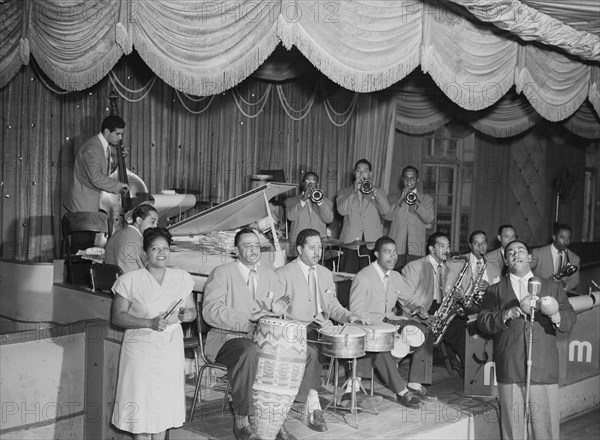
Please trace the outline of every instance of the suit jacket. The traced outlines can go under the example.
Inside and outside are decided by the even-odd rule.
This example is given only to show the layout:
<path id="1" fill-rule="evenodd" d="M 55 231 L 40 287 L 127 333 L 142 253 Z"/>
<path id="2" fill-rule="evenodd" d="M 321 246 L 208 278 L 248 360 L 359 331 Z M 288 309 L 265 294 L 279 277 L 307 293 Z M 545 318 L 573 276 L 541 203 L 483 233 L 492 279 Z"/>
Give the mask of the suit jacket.
<path id="1" fill-rule="evenodd" d="M 84 143 L 77 152 L 75 158 L 72 182 L 69 189 L 64 205 L 67 210 L 71 212 L 97 212 L 99 208 L 100 197 L 101 191 L 116 193 L 120 191 L 121 183 L 113 179 L 108 176 L 108 162 L 106 157 L 104 148 L 99 138 L 100 135 L 95 135 Z"/>
<path id="2" fill-rule="evenodd" d="M 478 326 L 483 332 L 493 335 L 494 343 L 494 357 L 496 376 L 499 383 L 509 383 L 526 384 L 528 327 L 529 318 L 520 317 L 504 323 L 502 317 L 503 311 L 520 304 L 513 290 L 509 277 L 503 277 L 501 281 L 487 289 L 478 318 Z M 535 384 L 556 384 L 559 380 L 559 373 L 558 350 L 556 344 L 556 331 L 568 333 L 576 322 L 576 315 L 566 295 L 558 283 L 543 278 L 540 297 L 551 296 L 558 301 L 561 318 L 560 327 L 556 328 L 547 316 L 536 312 L 533 333 L 531 382 Z"/>
<path id="3" fill-rule="evenodd" d="M 125 273 L 145 267 L 147 259 L 143 247 L 143 238 L 141 232 L 134 226 L 131 225 L 118 231 L 109 238 L 106 244 L 105 253 L 105 263 L 110 264 L 115 264 L 122 268 Z"/>
<path id="4" fill-rule="evenodd" d="M 383 282 L 374 266 L 377 262 L 374 262 L 357 273 L 352 282 L 350 293 L 350 301 L 349 306 L 350 310 L 353 314 L 370 320 L 374 323 L 383 322 L 384 318 L 392 320 L 398 319 L 393 309 L 396 307 L 402 282 L 402 276 L 395 270 L 390 271 L 390 278 L 388 282 L 387 290 L 384 290 L 384 286 Z"/>
<path id="5" fill-rule="evenodd" d="M 551 250 L 552 244 L 534 249 L 532 252 L 532 261 L 531 263 L 533 274 L 541 278 L 551 279 L 555 272 L 554 263 Z M 564 278 L 566 290 L 575 290 L 579 284 L 579 270 L 574 274 Z M 574 265 L 578 267 L 580 266 L 580 257 L 570 251 L 568 251 L 569 261 Z M 565 260 L 562 264 L 566 264 Z"/>
<path id="6" fill-rule="evenodd" d="M 410 262 L 402 269 L 402 281 L 400 285 L 398 302 L 402 307 L 403 315 L 407 317 L 411 317 L 419 306 L 423 307 L 426 311 L 429 310 L 433 302 L 434 279 L 435 273 L 427 255 L 419 259 Z M 445 277 L 443 278 L 444 288 L 444 297 L 449 293 L 457 278 L 463 266 L 462 262 L 446 261 L 447 268 Z M 460 286 L 465 290 L 468 284 L 468 277 L 465 275 Z"/>
<path id="7" fill-rule="evenodd" d="M 250 321 L 251 314 L 261 308 L 259 301 L 264 303 L 269 309 L 273 302 L 283 296 L 283 290 L 273 269 L 262 265 L 257 266 L 258 279 L 255 298 L 253 299 L 249 288 L 238 267 L 240 261 L 234 261 L 217 267 L 211 272 L 205 284 L 203 304 L 203 316 L 206 323 L 213 327 L 207 334 L 206 345 L 206 353 L 209 358 L 214 360 L 223 344 L 228 340 L 241 337 L 251 338 L 255 327 Z"/>
<path id="8" fill-rule="evenodd" d="M 433 199 L 428 195 L 419 192 L 418 196 L 421 202 L 418 208 L 416 208 L 414 213 L 410 210 L 408 205 L 405 203 L 400 204 L 400 198 L 401 194 L 394 194 L 389 197 L 389 203 L 391 208 L 385 219 L 391 221 L 389 235 L 396 243 L 400 253 L 404 254 L 407 248 L 410 255 L 422 256 L 427 254 L 426 243 L 426 226 L 434 221 L 434 212 Z"/>
<path id="9" fill-rule="evenodd" d="M 290 298 L 291 302 L 285 318 L 299 321 L 308 324 L 314 320 L 314 305 L 310 300 L 311 298 L 308 284 L 297 259 L 275 270 L 285 293 Z M 331 318 L 341 323 L 347 322 L 351 313 L 340 304 L 336 296 L 336 287 L 333 281 L 332 273 L 326 267 L 316 264 L 317 282 L 321 307 L 327 318 Z"/>
<path id="10" fill-rule="evenodd" d="M 501 248 L 498 248 L 492 251 L 491 251 L 486 254 L 486 259 L 488 262 L 488 267 L 492 270 L 501 274 L 505 264 L 504 257 L 502 253 Z"/>
<path id="11" fill-rule="evenodd" d="M 387 215 L 390 209 L 386 194 L 383 189 L 377 188 L 375 196 L 369 195 L 364 195 L 362 206 L 359 200 L 359 196 L 354 189 L 354 185 L 339 189 L 336 199 L 337 210 L 344 218 L 342 230 L 339 239 L 342 243 L 352 242 L 356 240 L 362 240 L 363 234 L 366 241 L 375 241 L 383 235 L 382 216 Z"/>
<path id="12" fill-rule="evenodd" d="M 323 198 L 322 204 L 320 206 L 311 202 L 307 202 L 303 208 L 301 204 L 301 198 L 299 195 L 286 200 L 286 207 L 287 219 L 291 221 L 291 231 L 289 237 L 290 246 L 295 249 L 295 244 L 298 233 L 307 228 L 311 228 L 317 230 L 323 236 L 327 234 L 326 224 L 332 222 L 333 218 L 333 202 L 327 198 Z"/>

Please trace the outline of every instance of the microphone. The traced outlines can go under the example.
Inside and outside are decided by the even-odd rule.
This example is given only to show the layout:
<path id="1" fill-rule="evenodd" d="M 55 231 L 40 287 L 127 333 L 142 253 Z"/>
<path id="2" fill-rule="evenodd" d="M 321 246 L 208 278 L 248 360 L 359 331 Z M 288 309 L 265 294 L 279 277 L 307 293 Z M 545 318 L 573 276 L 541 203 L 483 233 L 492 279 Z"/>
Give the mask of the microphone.
<path id="1" fill-rule="evenodd" d="M 521 301 L 520 306 L 523 313 L 527 315 L 532 315 L 538 308 L 539 294 L 541 290 L 541 282 L 540 278 L 536 277 L 532 277 L 528 282 L 527 291 L 528 289 L 528 295 Z"/>
<path id="2" fill-rule="evenodd" d="M 529 294 L 538 297 L 542 286 L 540 278 L 535 276 L 529 279 L 527 289 Z"/>

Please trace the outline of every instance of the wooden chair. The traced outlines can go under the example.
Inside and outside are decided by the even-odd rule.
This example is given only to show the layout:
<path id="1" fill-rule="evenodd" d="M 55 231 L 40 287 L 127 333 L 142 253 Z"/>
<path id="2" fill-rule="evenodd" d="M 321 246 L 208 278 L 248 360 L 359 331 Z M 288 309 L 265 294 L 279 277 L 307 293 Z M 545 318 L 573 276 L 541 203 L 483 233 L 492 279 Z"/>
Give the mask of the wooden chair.
<path id="1" fill-rule="evenodd" d="M 203 375 L 206 369 L 215 369 L 227 372 L 227 366 L 217 362 L 210 361 L 205 355 L 203 337 L 209 331 L 210 327 L 204 320 L 202 316 L 202 306 L 200 296 L 197 296 L 196 301 L 197 318 L 196 322 L 197 330 L 197 335 L 195 338 L 197 358 L 196 357 L 197 377 L 192 403 L 188 415 L 188 420 L 192 422 L 194 411 L 199 397 L 201 403 L 203 403 L 202 392 L 201 388 Z M 228 378 L 220 412 L 224 413 L 229 393 L 230 385 Z M 185 339 L 184 346 L 185 348 Z"/>

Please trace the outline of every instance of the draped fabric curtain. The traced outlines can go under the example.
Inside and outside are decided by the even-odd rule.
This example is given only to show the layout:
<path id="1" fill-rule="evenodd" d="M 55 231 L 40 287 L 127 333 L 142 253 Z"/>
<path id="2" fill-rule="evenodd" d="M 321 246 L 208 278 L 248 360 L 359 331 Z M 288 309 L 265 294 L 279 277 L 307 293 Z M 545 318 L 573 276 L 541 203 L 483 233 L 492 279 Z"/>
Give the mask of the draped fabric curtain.
<path id="1" fill-rule="evenodd" d="M 544 119 L 557 122 L 568 118 L 588 99 L 596 114 L 600 114 L 600 30 L 583 24 L 600 13 L 598 2 L 586 0 L 574 6 L 553 7 L 534 1 L 457 0 L 445 2 L 417 1 L 412 0 L 308 2 L 297 0 L 277 0 L 262 2 L 243 0 L 212 2 L 196 0 L 102 0 L 94 2 L 79 0 L 8 0 L 0 3 L 2 19 L 0 58 L 0 87 L 5 86 L 32 54 L 44 72 L 56 84 L 66 90 L 84 90 L 102 80 L 122 55 L 131 53 L 133 47 L 157 76 L 177 90 L 199 96 L 211 96 L 232 88 L 257 70 L 281 42 L 287 48 L 297 47 L 306 58 L 332 81 L 352 91 L 367 92 L 382 90 L 401 80 L 420 65 L 450 100 L 464 109 L 475 111 L 492 106 L 514 86 Z"/>
<path id="2" fill-rule="evenodd" d="M 318 172 L 326 196 L 334 199 L 336 190 L 351 183 L 351 170 L 356 160 L 365 157 L 373 163 L 377 185 L 388 185 L 384 178 L 391 173 L 389 158 L 393 136 L 395 109 L 394 94 L 383 92 L 360 95 L 346 90 L 318 75 L 308 75 L 293 82 L 274 84 L 249 79 L 228 92 L 204 98 L 183 94 L 157 79 L 151 71 L 133 55 L 121 60 L 110 74 L 96 85 L 82 92 L 62 93 L 32 64 L 18 73 L 8 86 L 0 90 L 3 124 L 1 132 L 2 175 L 1 224 L 1 257 L 45 261 L 59 256 L 61 207 L 69 185 L 75 150 L 88 138 L 98 132 L 101 121 L 109 112 L 109 93 L 115 89 L 123 96 L 118 99 L 120 113 L 127 125 L 123 144 L 129 148 L 128 167 L 143 179 L 153 194 L 165 189 L 179 188 L 195 193 L 201 203 L 219 204 L 249 189 L 249 176 L 265 169 L 283 169 L 287 182 L 298 183 L 302 173 L 311 170 Z"/>

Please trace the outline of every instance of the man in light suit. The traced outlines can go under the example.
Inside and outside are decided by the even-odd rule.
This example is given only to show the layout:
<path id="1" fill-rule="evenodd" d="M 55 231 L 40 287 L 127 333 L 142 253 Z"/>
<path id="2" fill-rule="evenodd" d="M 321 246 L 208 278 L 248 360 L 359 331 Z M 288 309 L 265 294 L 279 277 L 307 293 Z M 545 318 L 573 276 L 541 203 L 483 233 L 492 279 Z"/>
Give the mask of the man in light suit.
<path id="1" fill-rule="evenodd" d="M 554 226 L 551 244 L 533 250 L 532 255 L 532 266 L 534 275 L 544 278 L 550 279 L 562 269 L 568 262 L 574 266 L 579 268 L 580 264 L 580 257 L 567 249 L 571 239 L 572 231 L 571 227 L 566 224 L 558 224 Z M 572 275 L 563 277 L 560 281 L 564 289 L 568 291 L 574 291 L 579 284 L 579 270 Z"/>
<path id="2" fill-rule="evenodd" d="M 373 242 L 383 235 L 383 227 L 382 218 L 389 213 L 390 207 L 386 194 L 384 190 L 373 186 L 372 191 L 366 194 L 361 191 L 362 184 L 366 181 L 372 181 L 372 165 L 367 159 L 360 159 L 354 166 L 354 184 L 339 190 L 336 197 L 336 204 L 339 214 L 344 217 L 342 230 L 339 239 L 342 243 L 348 243 L 364 241 Z M 344 247 L 339 270 L 351 273 L 355 273 L 370 264 L 370 260 L 372 244 L 368 246 L 361 245 L 357 250 L 357 246 Z"/>
<path id="3" fill-rule="evenodd" d="M 374 251 L 377 260 L 359 272 L 353 279 L 350 294 L 350 311 L 374 324 L 398 320 L 395 311 L 399 291 L 402 280 L 400 274 L 394 269 L 398 256 L 396 244 L 390 237 L 384 236 L 376 241 Z M 378 371 L 385 385 L 396 394 L 397 401 L 403 406 L 413 409 L 419 408 L 420 400 L 413 396 L 406 386 L 406 382 L 401 376 L 389 351 L 387 352 L 372 352 L 357 360 L 357 376 L 364 377 L 369 377 L 373 367 Z"/>
<path id="4" fill-rule="evenodd" d="M 100 133 L 87 140 L 76 152 L 72 181 L 64 205 L 68 212 L 98 212 L 100 208 L 99 204 L 101 191 L 116 193 L 128 190 L 128 185 L 110 178 L 110 168 L 111 145 L 116 146 L 122 139 L 126 123 L 118 116 L 112 115 L 103 120 Z"/>
<path id="5" fill-rule="evenodd" d="M 227 366 L 231 389 L 231 394 L 235 417 L 233 431 L 236 439 L 253 440 L 259 439 L 250 425 L 248 416 L 254 412 L 252 393 L 258 363 L 259 351 L 252 339 L 255 324 L 261 317 L 274 315 L 271 311 L 272 304 L 283 296 L 283 289 L 274 270 L 260 263 L 261 254 L 259 238 L 252 229 L 246 228 L 239 231 L 234 239 L 238 260 L 216 267 L 209 276 L 205 285 L 203 308 L 203 318 L 211 327 L 206 339 L 206 353 L 207 357 Z M 294 439 L 283 425 L 276 439 Z"/>
<path id="6" fill-rule="evenodd" d="M 398 194 L 393 194 L 389 196 L 390 211 L 384 218 L 391 221 L 389 235 L 399 247 L 399 256 L 396 269 L 399 270 L 410 261 L 417 259 L 427 253 L 426 246 L 426 229 L 434 220 L 434 210 L 433 199 L 428 195 L 417 191 L 418 171 L 414 166 L 406 166 L 402 173 L 402 191 Z M 408 204 L 405 199 L 410 192 L 414 195 L 414 204 Z"/>
<path id="7" fill-rule="evenodd" d="M 317 230 L 322 236 L 326 236 L 328 223 L 332 222 L 333 218 L 333 204 L 331 200 L 325 197 L 316 203 L 311 200 L 311 195 L 314 190 L 318 188 L 319 178 L 316 173 L 310 171 L 305 173 L 302 179 L 302 193 L 299 195 L 286 200 L 286 209 L 287 219 L 291 221 L 291 229 L 289 239 L 289 243 L 295 243 L 298 233 L 303 230 L 309 228 Z M 295 255 L 295 245 L 294 249 L 290 249 L 290 255 Z"/>
<path id="8" fill-rule="evenodd" d="M 319 264 L 322 247 L 320 233 L 313 229 L 305 229 L 298 234 L 296 242 L 298 258 L 282 267 L 278 268 L 276 272 L 285 293 L 290 302 L 286 318 L 301 322 L 308 325 L 308 340 L 317 340 L 317 329 L 331 324 L 329 318 L 341 323 L 360 321 L 359 317 L 354 315 L 340 304 L 336 296 L 336 290 L 331 271 Z M 324 414 L 319 404 L 318 391 L 323 362 L 318 353 L 318 345 L 308 342 L 309 357 L 316 360 L 311 365 L 307 364 L 296 400 L 301 403 L 306 402 L 309 428 L 321 432 L 327 430 Z"/>
<path id="9" fill-rule="evenodd" d="M 519 439 L 524 437 L 526 427 L 524 415 L 527 375 L 529 329 L 532 324 L 533 338 L 531 346 L 531 381 L 528 406 L 532 408 L 530 420 L 528 424 L 529 438 L 533 440 L 559 439 L 560 406 L 559 377 L 559 356 L 556 341 L 556 333 L 569 333 L 576 321 L 576 315 L 565 293 L 559 284 L 542 278 L 538 304 L 542 303 L 544 297 L 552 296 L 558 304 L 558 311 L 548 315 L 544 314 L 543 309 L 535 312 L 533 325 L 528 315 L 524 315 L 520 305 L 523 300 L 528 294 L 528 282 L 534 276 L 530 269 L 531 257 L 529 250 L 525 244 L 517 240 L 505 246 L 505 255 L 508 268 L 508 276 L 502 277 L 500 282 L 489 287 L 486 291 L 478 318 L 478 326 L 485 333 L 493 335 L 494 343 L 494 358 L 501 412 L 500 424 L 503 439 Z"/>
<path id="10" fill-rule="evenodd" d="M 408 263 L 402 270 L 402 282 L 400 286 L 398 302 L 402 308 L 403 316 L 414 319 L 416 324 L 425 335 L 425 343 L 412 354 L 408 388 L 418 398 L 423 401 L 437 400 L 437 397 L 430 394 L 423 385 L 431 384 L 432 376 L 433 352 L 433 336 L 429 327 L 422 323 L 428 320 L 438 309 L 444 298 L 450 294 L 462 295 L 465 288 L 466 276 L 456 292 L 452 292 L 452 288 L 464 264 L 462 264 L 449 260 L 450 244 L 448 237 L 444 233 L 436 232 L 428 237 L 427 241 L 428 255 Z"/>
<path id="11" fill-rule="evenodd" d="M 503 224 L 498 229 L 498 233 L 497 238 L 500 243 L 500 247 L 490 252 L 486 255 L 486 259 L 488 262 L 489 266 L 494 266 L 502 273 L 504 269 L 505 264 L 504 251 L 505 246 L 518 238 L 516 230 L 512 225 L 508 224 Z"/>

